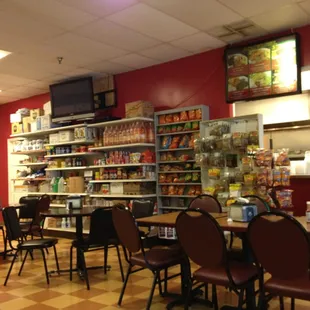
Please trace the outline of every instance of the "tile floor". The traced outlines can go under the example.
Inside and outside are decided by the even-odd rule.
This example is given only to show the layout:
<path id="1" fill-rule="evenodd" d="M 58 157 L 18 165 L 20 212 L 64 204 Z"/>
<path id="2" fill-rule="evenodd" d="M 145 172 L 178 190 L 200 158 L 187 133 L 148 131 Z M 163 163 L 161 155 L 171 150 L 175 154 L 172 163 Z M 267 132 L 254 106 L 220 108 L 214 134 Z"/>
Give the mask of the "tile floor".
<path id="1" fill-rule="evenodd" d="M 42 261 L 40 252 L 35 252 L 35 258 L 33 262 L 28 258 L 21 276 L 17 275 L 18 269 L 21 263 L 19 258 L 6 287 L 2 285 L 7 272 L 11 258 L 4 261 L 0 257 L 0 310 L 53 310 L 57 309 L 74 310 L 86 309 L 93 310 L 118 310 L 117 303 L 122 284 L 120 276 L 116 253 L 113 249 L 109 254 L 109 263 L 113 268 L 105 276 L 102 271 L 94 270 L 89 272 L 91 289 L 88 292 L 83 282 L 75 274 L 72 282 L 69 282 L 69 274 L 55 275 L 51 277 L 49 287 L 46 283 Z M 151 276 L 150 272 L 145 270 L 131 276 L 123 302 L 122 309 L 140 310 L 145 309 L 146 301 L 149 293 L 151 281 Z M 65 239 L 61 239 L 57 246 L 61 269 L 68 268 L 69 262 L 69 254 L 70 240 Z M 235 305 L 237 300 L 233 294 L 224 289 L 219 288 L 219 301 L 220 305 L 226 304 Z M 87 253 L 86 260 L 89 266 L 94 265 L 101 265 L 103 260 L 103 252 L 98 251 L 93 253 Z M 164 310 L 165 306 L 169 299 L 165 299 L 159 296 L 157 290 L 153 300 L 152 309 L 157 310 Z M 179 278 L 169 282 L 168 288 L 172 291 L 178 292 L 180 286 Z M 306 310 L 310 309 L 310 302 L 297 301 L 296 310 Z M 51 271 L 55 268 L 54 258 L 53 254 L 48 254 L 48 266 Z M 276 299 L 271 305 L 269 309 L 279 309 L 279 304 Z M 205 307 L 193 305 L 192 309 L 206 309 Z M 287 300 L 287 309 L 289 309 L 289 300 Z"/>

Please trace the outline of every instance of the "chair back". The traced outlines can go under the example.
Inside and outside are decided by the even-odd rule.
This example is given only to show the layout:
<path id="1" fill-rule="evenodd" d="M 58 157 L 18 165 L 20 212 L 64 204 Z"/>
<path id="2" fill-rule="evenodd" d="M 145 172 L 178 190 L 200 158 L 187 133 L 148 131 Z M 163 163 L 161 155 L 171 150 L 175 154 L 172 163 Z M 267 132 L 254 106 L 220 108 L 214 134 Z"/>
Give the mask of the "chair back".
<path id="1" fill-rule="evenodd" d="M 258 196 L 254 195 L 246 195 L 242 197 L 248 199 L 257 206 L 257 210 L 258 214 L 263 212 L 270 211 L 270 208 L 268 204 L 265 200 Z"/>
<path id="2" fill-rule="evenodd" d="M 134 200 L 132 206 L 132 214 L 136 219 L 146 217 L 152 216 L 154 211 L 154 202 L 150 200 Z"/>
<path id="3" fill-rule="evenodd" d="M 28 219 L 34 220 L 36 216 L 37 212 L 37 208 L 40 197 L 21 197 L 19 201 L 20 204 L 25 204 L 19 210 L 19 218 L 22 219 Z"/>
<path id="4" fill-rule="evenodd" d="M 189 207 L 187 208 L 192 209 L 198 209 L 203 210 L 209 213 L 222 213 L 222 209 L 221 205 L 218 200 L 214 197 L 210 195 L 203 194 L 198 196 L 191 201 Z"/>
<path id="5" fill-rule="evenodd" d="M 17 240 L 22 239 L 23 234 L 22 233 L 19 222 L 18 216 L 15 208 L 13 207 L 6 207 L 8 208 L 4 208 L 2 213 L 5 226 L 6 227 L 7 237 L 10 242 L 14 240 Z"/>
<path id="6" fill-rule="evenodd" d="M 135 220 L 130 210 L 122 205 L 118 205 L 112 208 L 112 213 L 113 221 L 119 240 L 124 247 L 131 253 L 138 253 L 141 249 L 141 241 L 138 228 L 136 224 Z"/>
<path id="7" fill-rule="evenodd" d="M 42 220 L 46 219 L 44 218 L 42 218 L 40 214 L 41 212 L 45 212 L 49 210 L 50 206 L 50 198 L 48 195 L 44 195 L 40 197 L 37 203 L 36 209 L 36 213 L 34 221 L 34 224 L 39 225 L 41 224 Z"/>
<path id="8" fill-rule="evenodd" d="M 101 245 L 106 245 L 110 239 L 117 239 L 117 236 L 112 217 L 112 208 L 106 207 L 102 207 L 94 210 L 91 215 L 90 220 L 90 229 L 89 233 L 88 240 L 90 244 Z"/>
<path id="9" fill-rule="evenodd" d="M 263 268 L 274 277 L 288 280 L 303 277 L 308 277 L 308 273 L 310 260 L 310 244 L 306 230 L 292 217 L 283 212 L 275 211 L 261 213 L 252 219 L 248 227 L 247 236 L 254 255 L 257 266 L 261 266 Z"/>
<path id="10" fill-rule="evenodd" d="M 227 255 L 225 238 L 223 232 L 214 218 L 209 214 L 203 210 L 199 209 L 187 209 L 179 214 L 176 223 L 176 230 L 179 242 L 185 253 L 193 262 L 202 267 L 211 268 L 215 268 L 223 265 L 226 261 L 226 257 Z"/>

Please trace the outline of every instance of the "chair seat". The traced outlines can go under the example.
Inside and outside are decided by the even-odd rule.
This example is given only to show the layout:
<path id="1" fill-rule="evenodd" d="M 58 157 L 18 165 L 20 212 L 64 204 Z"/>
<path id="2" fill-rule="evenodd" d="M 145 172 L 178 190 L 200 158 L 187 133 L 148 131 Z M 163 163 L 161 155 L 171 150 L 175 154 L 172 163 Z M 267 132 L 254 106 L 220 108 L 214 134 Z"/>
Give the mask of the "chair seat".
<path id="1" fill-rule="evenodd" d="M 76 239 L 72 241 L 72 246 L 76 248 L 77 247 L 86 249 L 97 248 L 103 248 L 104 246 L 104 244 L 99 244 L 101 243 L 96 244 L 92 244 L 90 239 L 88 238 L 84 238 L 82 242 Z M 119 243 L 117 239 L 109 239 L 107 245 L 118 245 Z"/>
<path id="2" fill-rule="evenodd" d="M 273 295 L 278 296 L 284 296 L 299 299 L 306 300 L 310 300 L 310 281 L 309 276 L 304 278 L 291 280 L 278 279 L 272 278 L 265 282 L 265 290 Z"/>
<path id="3" fill-rule="evenodd" d="M 194 272 L 193 277 L 196 280 L 200 282 L 209 283 L 217 285 L 225 286 L 229 286 L 230 282 L 226 271 L 225 266 L 220 266 L 215 268 L 201 268 Z M 245 264 L 237 262 L 232 262 L 230 265 L 230 270 L 233 280 L 237 286 L 241 286 L 250 280 L 257 277 L 257 271 L 256 267 L 250 264 Z"/>
<path id="4" fill-rule="evenodd" d="M 22 250 L 33 249 L 40 249 L 48 247 L 51 247 L 57 244 L 58 243 L 58 239 L 52 238 L 48 238 L 50 239 L 36 239 L 24 241 L 24 242 L 19 244 L 18 247 L 18 248 Z"/>
<path id="5" fill-rule="evenodd" d="M 131 257 L 131 264 L 133 265 L 137 265 L 143 267 L 147 267 L 145 260 L 146 257 L 146 259 L 150 266 L 154 269 L 164 269 L 181 263 L 183 256 L 182 252 L 178 249 L 160 248 L 154 248 L 150 250 L 145 252 L 145 257 L 144 259 L 144 257 L 142 253 L 137 254 Z"/>

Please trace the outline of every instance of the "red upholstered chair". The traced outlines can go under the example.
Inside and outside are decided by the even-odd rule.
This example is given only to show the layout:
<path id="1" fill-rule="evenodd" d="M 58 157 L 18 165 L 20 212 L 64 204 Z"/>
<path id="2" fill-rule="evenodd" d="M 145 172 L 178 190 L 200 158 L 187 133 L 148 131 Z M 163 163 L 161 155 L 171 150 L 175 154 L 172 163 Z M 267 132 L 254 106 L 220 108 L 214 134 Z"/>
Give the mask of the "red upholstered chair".
<path id="1" fill-rule="evenodd" d="M 310 300 L 310 244 L 307 232 L 300 223 L 290 216 L 282 212 L 276 211 L 262 213 L 258 215 L 250 222 L 247 234 L 249 242 L 253 252 L 260 279 L 260 303 L 261 309 L 265 309 L 267 303 L 270 297 L 276 296 L 280 296 L 280 309 L 284 309 L 283 297 L 291 297 L 291 309 L 294 309 L 294 299 Z M 271 278 L 264 283 L 264 271 L 270 274 Z M 266 297 L 265 293 L 271 294 Z"/>
<path id="2" fill-rule="evenodd" d="M 216 289 L 218 285 L 231 288 L 239 297 L 238 305 L 238 309 L 242 309 L 244 293 L 247 288 L 251 288 L 254 297 L 254 281 L 258 278 L 256 269 L 251 263 L 243 263 L 229 260 L 226 245 L 226 241 L 222 230 L 214 218 L 208 213 L 202 210 L 196 209 L 183 211 L 179 215 L 176 224 L 176 230 L 180 244 L 185 253 L 193 262 L 201 267 L 192 274 L 192 283 L 189 287 L 189 293 L 193 285 L 197 283 L 207 283 L 212 284 L 212 301 L 215 309 L 218 309 Z M 189 294 L 187 304 L 185 309 L 188 309 L 190 296 Z"/>
<path id="3" fill-rule="evenodd" d="M 203 194 L 196 197 L 190 202 L 189 209 L 200 209 L 210 213 L 222 213 L 222 209 L 221 205 L 218 200 L 214 197 L 210 195 Z"/>

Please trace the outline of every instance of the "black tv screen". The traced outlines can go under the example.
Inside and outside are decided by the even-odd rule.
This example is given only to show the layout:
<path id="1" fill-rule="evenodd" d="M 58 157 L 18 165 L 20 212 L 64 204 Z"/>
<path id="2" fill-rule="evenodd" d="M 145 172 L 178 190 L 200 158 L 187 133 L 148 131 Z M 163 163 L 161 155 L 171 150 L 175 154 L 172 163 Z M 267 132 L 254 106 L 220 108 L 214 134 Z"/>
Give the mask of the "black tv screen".
<path id="1" fill-rule="evenodd" d="M 55 122 L 72 120 L 82 118 L 86 118 L 93 117 L 95 110 L 93 88 L 92 77 L 88 77 L 86 78 L 72 80 L 61 83 L 50 85 L 51 104 L 52 112 L 52 120 Z"/>
<path id="2" fill-rule="evenodd" d="M 299 42 L 299 38 L 297 34 L 290 35 L 241 47 L 237 47 L 227 48 L 225 52 L 226 80 L 226 99 L 227 103 L 232 103 L 236 101 L 261 99 L 279 96 L 301 93 L 300 51 Z"/>

